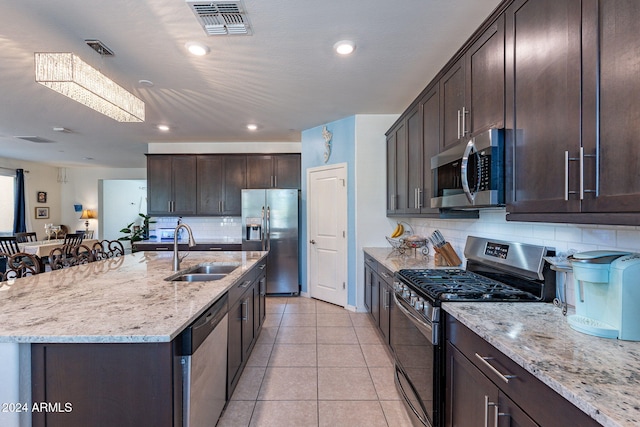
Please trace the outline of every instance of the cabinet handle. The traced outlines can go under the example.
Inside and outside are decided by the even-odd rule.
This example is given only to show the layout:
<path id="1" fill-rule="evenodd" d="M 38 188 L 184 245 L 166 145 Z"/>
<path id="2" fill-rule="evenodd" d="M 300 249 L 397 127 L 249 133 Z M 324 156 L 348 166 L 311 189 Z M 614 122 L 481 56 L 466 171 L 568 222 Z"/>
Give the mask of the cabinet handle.
<path id="1" fill-rule="evenodd" d="M 168 212 L 172 212 L 172 203 L 169 199 L 168 204 Z"/>
<path id="2" fill-rule="evenodd" d="M 384 309 L 387 310 L 389 309 L 389 291 L 387 290 L 385 290 L 383 301 L 384 303 Z"/>
<path id="3" fill-rule="evenodd" d="M 569 201 L 569 152 L 565 151 L 564 155 L 565 165 L 565 201 Z"/>
<path id="4" fill-rule="evenodd" d="M 422 197 L 422 192 L 421 188 L 417 188 L 417 204 L 416 208 L 419 209 L 421 209 L 422 205 L 421 201 Z"/>
<path id="5" fill-rule="evenodd" d="M 580 200 L 584 200 L 584 152 L 584 148 L 585 147 L 581 146 L 579 151 L 579 155 L 580 177 Z"/>
<path id="6" fill-rule="evenodd" d="M 463 137 L 468 133 L 466 129 L 466 116 L 469 112 L 470 111 L 466 110 L 466 107 L 463 107 L 462 110 L 462 115 L 461 119 L 462 123 L 462 137 Z"/>
<path id="7" fill-rule="evenodd" d="M 239 287 L 246 288 L 250 285 L 251 281 L 246 281 Z"/>
<path id="8" fill-rule="evenodd" d="M 518 377 L 515 375 L 507 374 L 503 374 L 500 372 L 493 366 L 487 361 L 491 360 L 495 360 L 494 359 L 493 357 L 488 357 L 482 356 L 477 353 L 475 353 L 476 358 L 478 359 L 485 365 L 493 372 L 502 380 L 506 383 L 508 384 L 509 383 L 509 379 L 512 379 Z"/>
<path id="9" fill-rule="evenodd" d="M 263 264 L 258 267 L 260 270 L 264 270 L 265 267 L 266 269 L 266 264 Z"/>
<path id="10" fill-rule="evenodd" d="M 277 176 L 278 175 L 274 176 L 274 187 L 277 188 L 278 186 L 277 180 Z"/>
<path id="11" fill-rule="evenodd" d="M 461 137 L 461 117 L 460 110 L 457 110 L 457 139 L 460 139 Z"/>
<path id="12" fill-rule="evenodd" d="M 208 251 L 219 251 L 223 249 L 220 247 L 210 247 L 209 246 Z"/>
<path id="13" fill-rule="evenodd" d="M 497 403 L 491 402 L 489 400 L 489 396 L 485 394 L 484 398 L 485 408 L 484 427 L 489 427 L 489 407 L 492 406 L 494 407 L 494 427 L 498 427 L 499 408 Z"/>
<path id="14" fill-rule="evenodd" d="M 379 273 L 385 278 L 389 278 L 390 277 L 387 273 L 383 271 L 384 272 Z"/>
<path id="15" fill-rule="evenodd" d="M 245 300 L 240 304 L 244 306 L 244 312 L 241 320 L 247 322 L 248 320 L 248 300 Z"/>

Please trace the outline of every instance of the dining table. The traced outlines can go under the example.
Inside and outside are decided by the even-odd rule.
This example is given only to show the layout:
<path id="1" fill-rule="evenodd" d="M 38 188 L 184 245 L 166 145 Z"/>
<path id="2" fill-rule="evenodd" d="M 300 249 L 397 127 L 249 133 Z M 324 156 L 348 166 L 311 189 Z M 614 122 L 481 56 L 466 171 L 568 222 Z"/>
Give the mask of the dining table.
<path id="1" fill-rule="evenodd" d="M 50 252 L 56 248 L 61 247 L 64 243 L 64 239 L 52 239 L 50 240 L 46 240 L 40 241 L 19 243 L 18 246 L 21 251 L 30 254 L 36 255 L 41 258 L 49 256 Z M 84 239 L 81 244 L 91 249 L 94 243 L 99 241 L 96 239 Z"/>

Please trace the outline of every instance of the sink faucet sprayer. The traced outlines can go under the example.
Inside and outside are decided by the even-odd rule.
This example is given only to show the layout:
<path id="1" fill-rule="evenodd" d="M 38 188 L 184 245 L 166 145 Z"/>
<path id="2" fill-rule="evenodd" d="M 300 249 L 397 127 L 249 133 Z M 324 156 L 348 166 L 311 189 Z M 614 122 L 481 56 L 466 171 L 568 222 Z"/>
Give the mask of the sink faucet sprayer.
<path id="1" fill-rule="evenodd" d="M 192 231 L 189 225 L 184 223 L 179 223 L 176 227 L 174 231 L 174 236 L 173 259 L 173 271 L 178 271 L 180 268 L 180 261 L 186 257 L 188 253 L 181 257 L 179 255 L 178 244 L 179 230 L 184 227 L 187 230 L 189 239 L 189 247 L 192 247 L 196 245 L 193 235 Z"/>

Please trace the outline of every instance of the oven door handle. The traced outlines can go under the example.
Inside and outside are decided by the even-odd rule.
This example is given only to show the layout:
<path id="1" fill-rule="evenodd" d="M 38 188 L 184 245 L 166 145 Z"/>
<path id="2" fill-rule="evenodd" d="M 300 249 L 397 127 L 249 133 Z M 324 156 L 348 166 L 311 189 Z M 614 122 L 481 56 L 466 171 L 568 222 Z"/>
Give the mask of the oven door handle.
<path id="1" fill-rule="evenodd" d="M 432 425 L 428 419 L 427 415 L 421 411 L 418 411 L 415 407 L 411 398 L 410 398 L 405 390 L 399 377 L 401 374 L 397 365 L 396 364 L 395 371 L 395 381 L 401 394 L 403 398 L 410 410 L 414 413 L 417 418 L 426 423 L 427 426 L 431 427 Z M 414 395 L 418 395 L 417 394 L 414 390 Z"/>
<path id="2" fill-rule="evenodd" d="M 405 306 L 407 303 L 402 300 L 397 298 L 397 295 L 394 291 L 393 295 L 394 301 L 396 305 L 405 316 L 409 318 L 414 325 L 430 340 L 433 345 L 439 345 L 439 340 L 437 334 L 437 329 L 434 330 L 434 326 L 422 320 L 409 311 Z"/>

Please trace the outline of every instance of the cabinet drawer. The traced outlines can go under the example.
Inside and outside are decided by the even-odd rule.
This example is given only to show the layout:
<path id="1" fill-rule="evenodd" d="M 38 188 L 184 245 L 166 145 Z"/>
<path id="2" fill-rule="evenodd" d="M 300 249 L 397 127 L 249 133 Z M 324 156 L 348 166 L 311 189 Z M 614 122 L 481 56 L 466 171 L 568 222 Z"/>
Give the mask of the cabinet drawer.
<path id="1" fill-rule="evenodd" d="M 366 266 L 367 266 L 373 271 L 377 273 L 378 269 L 378 262 L 371 256 L 365 252 L 364 255 L 364 261 Z"/>
<path id="2" fill-rule="evenodd" d="M 527 371 L 458 321 L 453 317 L 447 314 L 446 327 L 447 340 L 459 350 L 499 388 L 506 395 L 525 411 L 536 423 L 543 426 L 550 425 L 567 425 L 598 426 L 598 423 Z"/>
<path id="3" fill-rule="evenodd" d="M 389 270 L 381 264 L 378 264 L 377 269 L 377 273 L 386 284 L 391 287 L 393 286 L 394 278 L 394 273 Z"/>
<path id="4" fill-rule="evenodd" d="M 229 306 L 233 305 L 240 300 L 243 295 L 251 286 L 251 285 L 257 276 L 258 271 L 259 272 L 258 268 L 255 267 L 238 279 L 238 281 L 229 291 Z"/>

